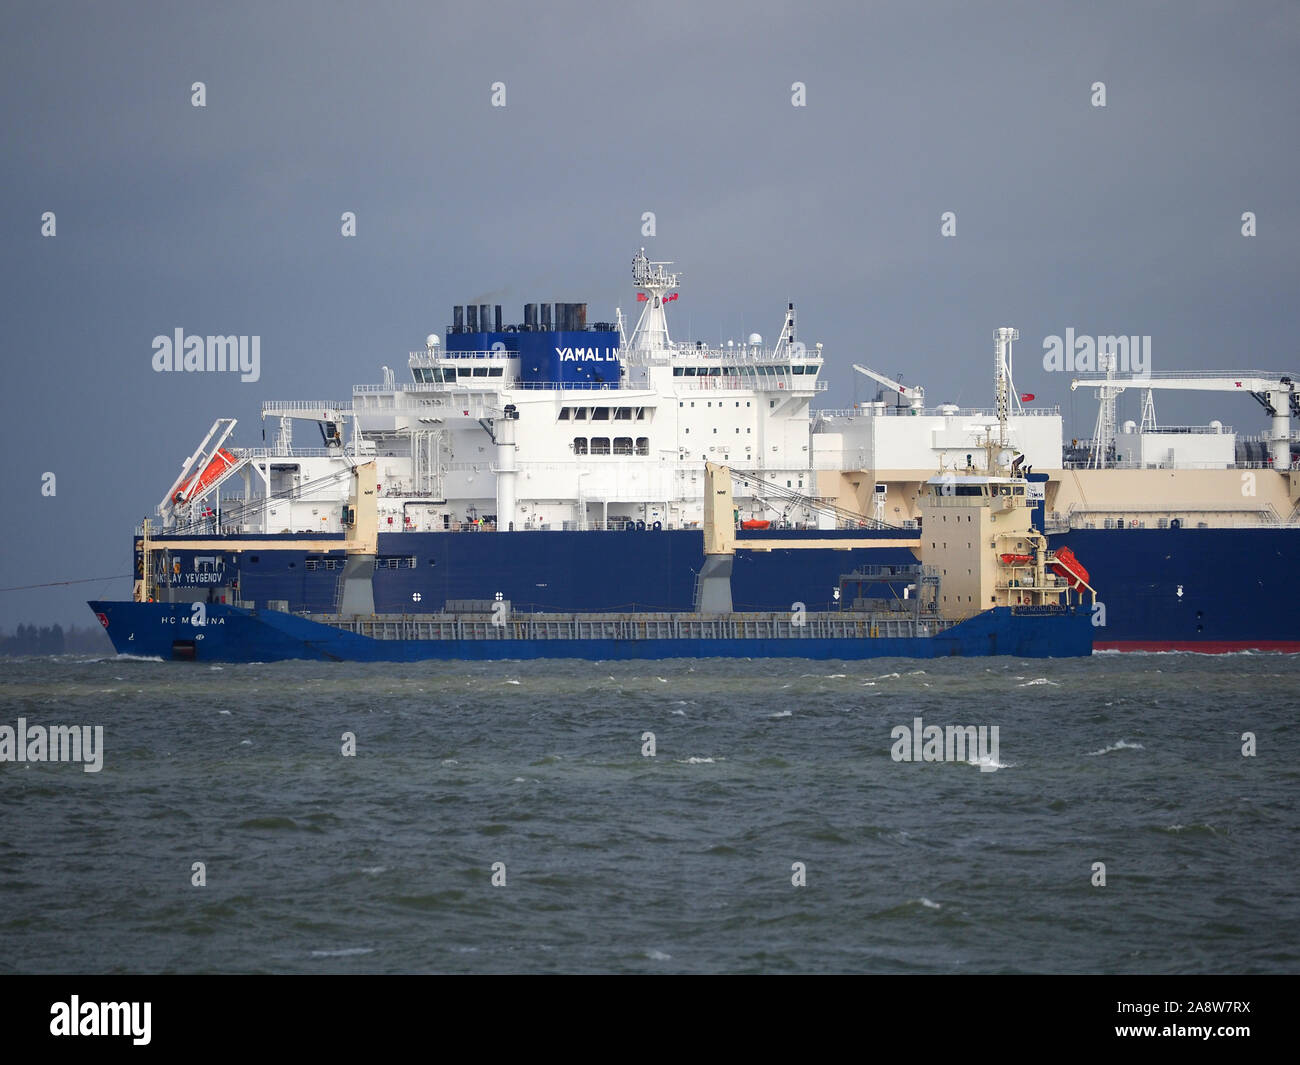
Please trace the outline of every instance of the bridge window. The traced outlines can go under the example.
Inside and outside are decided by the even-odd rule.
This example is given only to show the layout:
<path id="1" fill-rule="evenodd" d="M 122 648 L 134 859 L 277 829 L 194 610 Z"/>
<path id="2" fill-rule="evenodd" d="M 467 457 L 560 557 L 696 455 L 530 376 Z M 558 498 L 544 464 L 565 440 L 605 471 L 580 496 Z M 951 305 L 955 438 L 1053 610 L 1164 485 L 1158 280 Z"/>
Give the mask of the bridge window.
<path id="1" fill-rule="evenodd" d="M 570 416 L 570 409 L 566 407 L 560 410 L 558 417 L 559 420 L 569 420 Z"/>
<path id="2" fill-rule="evenodd" d="M 588 442 L 586 438 L 582 437 L 574 437 L 573 444 L 574 453 L 584 455 L 588 453 Z"/>
<path id="3" fill-rule="evenodd" d="M 650 452 L 649 441 L 647 437 L 641 437 L 636 440 L 636 455 L 648 456 Z"/>
<path id="4" fill-rule="evenodd" d="M 632 408 L 621 407 L 615 409 L 615 420 L 632 420 L 633 412 Z"/>
<path id="5" fill-rule="evenodd" d="M 632 438 L 619 437 L 614 439 L 613 444 L 613 453 L 617 455 L 633 455 L 633 443 Z"/>
<path id="6" fill-rule="evenodd" d="M 591 449 L 590 453 L 593 455 L 609 455 L 611 451 L 609 438 L 599 437 L 593 437 L 590 442 Z"/>
<path id="7" fill-rule="evenodd" d="M 610 408 L 606 407 L 597 407 L 593 409 L 592 416 L 592 420 L 610 420 Z"/>

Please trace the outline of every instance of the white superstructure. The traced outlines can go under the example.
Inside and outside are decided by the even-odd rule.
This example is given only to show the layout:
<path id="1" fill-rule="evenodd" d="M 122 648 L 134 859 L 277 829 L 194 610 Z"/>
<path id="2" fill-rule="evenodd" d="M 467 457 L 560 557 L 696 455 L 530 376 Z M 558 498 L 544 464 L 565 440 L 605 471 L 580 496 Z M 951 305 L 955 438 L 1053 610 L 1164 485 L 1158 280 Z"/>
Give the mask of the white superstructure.
<path id="1" fill-rule="evenodd" d="M 775 345 L 765 345 L 758 334 L 718 347 L 671 340 L 667 316 L 680 280 L 640 252 L 633 261 L 634 282 L 643 308 L 631 337 L 625 336 L 623 314 L 616 310 L 620 380 L 601 383 L 525 380 L 520 357 L 499 345 L 489 350 L 449 351 L 435 335 L 408 359 L 411 380 L 399 383 L 387 369 L 383 384 L 355 386 L 351 402 L 266 402 L 261 415 L 279 427 L 269 448 L 232 449 L 243 461 L 240 500 L 225 499 L 215 520 L 256 532 L 335 531 L 351 468 L 360 460 L 377 462 L 379 531 L 435 531 L 477 527 L 528 529 L 592 529 L 641 522 L 669 527 L 695 527 L 701 522 L 704 461 L 720 463 L 800 493 L 813 496 L 810 402 L 824 389 L 822 347 L 798 341 L 793 303 L 785 311 Z M 742 516 L 801 526 L 819 521 L 815 506 L 762 501 L 741 482 L 735 499 Z M 195 507 L 159 507 L 165 520 L 192 525 L 202 517 Z M 302 421 L 317 422 L 320 438 L 301 447 Z M 558 359 L 589 358 L 584 349 L 556 348 Z"/>
<path id="2" fill-rule="evenodd" d="M 794 304 L 786 307 L 773 345 L 755 333 L 716 347 L 671 339 L 669 306 L 679 298 L 680 276 L 640 251 L 631 264 L 639 314 L 629 337 L 623 312 L 588 329 L 583 303 L 525 306 L 524 324 L 489 327 L 489 306 L 458 306 L 445 340 L 434 333 L 408 359 L 408 381 L 385 366 L 381 384 L 355 385 L 350 402 L 302 400 L 263 403 L 265 448 L 226 447 L 235 423 L 221 418 L 185 465 L 158 509 L 164 528 L 259 533 L 339 533 L 354 466 L 375 462 L 378 531 L 579 530 L 634 527 L 695 528 L 702 523 L 705 461 L 734 470 L 737 517 L 795 529 L 857 524 L 854 514 L 898 526 L 915 526 L 925 485 L 938 469 L 972 474 L 986 469 L 986 457 L 1050 475 L 1044 491 L 1049 523 L 1059 527 L 1110 523 L 1289 524 L 1300 516 L 1300 488 L 1286 461 L 1298 394 L 1287 375 L 1172 375 L 1075 381 L 1100 389 L 1102 436 L 1066 446 L 1059 407 L 1026 405 L 1014 384 L 1011 351 L 1019 332 L 1006 326 L 994 331 L 994 408 L 926 406 L 926 391 L 854 365 L 903 403 L 877 398 L 848 410 L 812 409 L 825 386 L 823 346 L 799 340 Z M 1215 422 L 1206 427 L 1156 426 L 1151 387 L 1235 390 L 1253 393 L 1273 416 L 1272 430 L 1256 444 Z M 1112 427 L 1114 394 L 1126 387 L 1147 388 L 1143 426 Z M 1246 492 L 1230 481 L 1246 465 L 1258 468 Z"/>

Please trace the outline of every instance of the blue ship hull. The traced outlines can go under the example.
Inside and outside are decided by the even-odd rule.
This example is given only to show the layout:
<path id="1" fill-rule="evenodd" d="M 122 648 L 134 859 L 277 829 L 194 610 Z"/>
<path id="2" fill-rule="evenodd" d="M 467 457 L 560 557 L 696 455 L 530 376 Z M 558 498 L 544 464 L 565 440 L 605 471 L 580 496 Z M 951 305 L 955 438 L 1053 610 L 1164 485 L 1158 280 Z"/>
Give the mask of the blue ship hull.
<path id="1" fill-rule="evenodd" d="M 1300 571 L 1300 535 L 1295 530 L 1263 527 L 1228 529 L 1162 529 L 1075 530 L 1050 540 L 1053 548 L 1067 544 L 1090 573 L 1090 580 L 1105 608 L 1105 624 L 1097 629 L 1096 648 L 1129 651 L 1189 650 L 1216 653 L 1250 650 L 1300 652 L 1300 603 L 1295 590 Z"/>
<path id="2" fill-rule="evenodd" d="M 222 663 L 301 659 L 358 662 L 410 662 L 426 660 L 527 660 L 547 658 L 601 660 L 657 660 L 675 658 L 794 658 L 846 660 L 892 657 L 983 657 L 1000 654 L 1031 658 L 1084 656 L 1092 653 L 1093 627 L 1089 611 L 1082 609 L 1065 613 L 1013 612 L 1009 607 L 990 610 L 933 636 L 908 638 L 680 639 L 519 640 L 515 639 L 380 640 L 282 612 L 238 608 L 220 604 L 204 605 L 202 626 L 191 623 L 196 615 L 193 604 L 92 602 L 119 654 Z"/>
<path id="3" fill-rule="evenodd" d="M 1068 545 L 1088 569 L 1106 614 L 1096 633 L 1097 649 L 1228 651 L 1246 649 L 1300 651 L 1300 607 L 1291 588 L 1300 569 L 1300 537 L 1293 529 L 1076 530 L 1050 539 L 1053 547 Z M 499 592 L 516 610 L 562 612 L 691 611 L 695 576 L 703 562 L 701 534 L 690 529 L 634 532 L 428 532 L 381 534 L 374 584 L 376 610 L 381 613 L 437 612 L 450 600 L 493 599 Z M 916 536 L 916 532 L 817 532 L 741 533 L 733 570 L 733 598 L 736 610 L 783 611 L 802 601 L 809 611 L 835 609 L 833 594 L 840 576 L 863 564 L 915 564 L 908 548 L 746 551 L 743 546 L 776 536 L 806 536 L 820 539 Z M 225 556 L 218 571 L 203 574 L 195 563 L 208 552 L 172 552 L 180 573 L 164 573 L 177 595 L 194 598 L 238 579 L 238 599 L 260 608 L 282 602 L 290 612 L 331 613 L 336 609 L 338 573 L 299 549 Z"/>

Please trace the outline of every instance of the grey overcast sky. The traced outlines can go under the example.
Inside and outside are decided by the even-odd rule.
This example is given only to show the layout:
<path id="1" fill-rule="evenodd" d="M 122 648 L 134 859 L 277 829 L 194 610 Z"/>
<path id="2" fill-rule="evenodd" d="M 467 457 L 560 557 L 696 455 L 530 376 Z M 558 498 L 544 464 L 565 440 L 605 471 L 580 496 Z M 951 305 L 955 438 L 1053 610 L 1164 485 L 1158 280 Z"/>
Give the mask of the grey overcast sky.
<path id="1" fill-rule="evenodd" d="M 1300 85 L 1300 4 L 1282 2 L 958 3 L 721 2 L 595 3 L 9 3 L 1 17 L 4 356 L 2 485 L 6 533 L 0 587 L 129 573 L 131 536 L 216 416 L 238 417 L 237 443 L 260 444 L 263 399 L 348 399 L 353 382 L 377 382 L 431 331 L 444 332 L 454 302 L 501 302 L 514 321 L 524 300 L 588 301 L 595 320 L 634 306 L 628 266 L 637 247 L 678 264 L 684 284 L 672 321 L 676 339 L 774 335 L 786 300 L 796 301 L 804 340 L 825 342 L 830 408 L 869 395 L 849 366 L 859 360 L 926 386 L 930 400 L 989 403 L 994 327 L 1018 326 L 1017 386 L 1063 408 L 1067 435 L 1090 434 L 1096 405 L 1042 367 L 1043 337 L 1066 331 L 1151 335 L 1154 369 L 1297 369 L 1297 89 Z M 152 337 L 174 331 L 261 336 L 261 381 L 152 371 Z M 127 580 L 0 594 L 0 624 L 93 622 L 85 598 L 130 595 Z M 1248 398 L 1158 397 L 1165 422 L 1223 421 L 1246 433 L 1265 428 L 1262 411 Z M 357 237 L 340 235 L 342 212 L 357 213 Z M 190 105 L 193 82 L 206 83 L 206 108 Z M 940 236 L 943 212 L 956 213 L 956 237 Z M 491 106 L 492 83 L 505 83 L 506 107 Z M 42 213 L 55 212 L 56 236 L 42 237 Z M 57 495 L 41 495 L 43 473 L 57 474 Z M 1257 215 L 1257 236 L 1241 235 L 1245 211 Z M 657 235 L 640 235 L 645 211 L 655 212 Z M 806 107 L 792 106 L 792 83 L 806 85 Z M 1106 107 L 1092 106 L 1093 82 L 1105 83 Z M 1120 418 L 1136 417 L 1136 397 L 1121 401 Z"/>

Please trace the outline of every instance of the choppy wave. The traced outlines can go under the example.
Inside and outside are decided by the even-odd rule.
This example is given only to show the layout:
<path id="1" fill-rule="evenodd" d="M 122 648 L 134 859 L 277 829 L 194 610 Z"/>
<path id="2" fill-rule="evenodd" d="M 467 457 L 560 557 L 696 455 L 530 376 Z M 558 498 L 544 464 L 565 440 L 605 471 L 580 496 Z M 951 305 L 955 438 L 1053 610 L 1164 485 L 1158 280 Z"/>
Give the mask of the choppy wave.
<path id="1" fill-rule="evenodd" d="M 1098 756 L 1118 750 L 1126 749 L 1145 750 L 1144 746 L 1140 743 L 1131 743 L 1123 739 L 1121 739 L 1112 744 L 1097 750 L 1087 752 L 1087 756 Z"/>
<path id="2" fill-rule="evenodd" d="M 1276 932 L 1300 923 L 1294 880 L 1300 837 L 1288 831 L 1300 756 L 1300 659 L 1287 655 L 1185 656 L 1175 661 L 1117 655 L 1077 660 L 784 661 L 475 663 L 226 665 L 220 677 L 187 664 L 11 659 L 0 672 L 0 724 L 49 719 L 105 724 L 104 774 L 86 775 L 77 766 L 0 763 L 0 806 L 13 812 L 0 845 L 5 966 L 18 972 L 137 971 L 447 972 L 864 971 L 1220 972 L 1300 970 L 1300 947 Z M 904 767 L 891 761 L 891 727 L 919 716 L 929 725 L 983 719 L 1001 725 L 998 761 Z M 1142 907 L 1111 907 L 1105 922 L 1074 920 L 1094 857 L 1141 878 Z M 1265 757 L 1245 759 L 1219 742 L 1248 730 L 1270 737 Z M 659 758 L 638 756 L 644 729 L 655 729 Z M 1057 875 L 1077 842 L 1084 873 Z M 340 755 L 342 731 L 357 733 L 357 757 Z M 192 863 L 205 862 L 207 887 L 190 887 Z M 793 862 L 806 863 L 807 889 L 792 882 Z M 88 899 L 102 919 L 84 923 Z"/>

